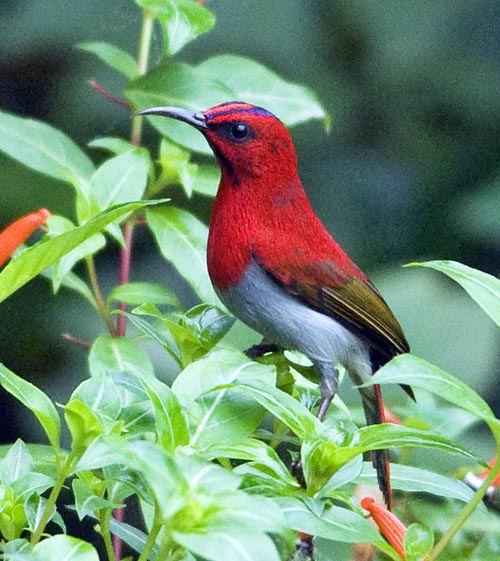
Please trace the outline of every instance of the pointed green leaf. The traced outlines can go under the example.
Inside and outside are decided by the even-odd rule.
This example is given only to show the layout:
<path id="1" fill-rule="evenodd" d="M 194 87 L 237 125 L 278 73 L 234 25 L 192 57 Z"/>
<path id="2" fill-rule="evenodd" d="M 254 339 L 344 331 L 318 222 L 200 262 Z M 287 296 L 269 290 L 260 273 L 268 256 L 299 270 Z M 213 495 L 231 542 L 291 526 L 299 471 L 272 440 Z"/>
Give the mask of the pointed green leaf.
<path id="1" fill-rule="evenodd" d="M 215 24 L 215 16 L 205 7 L 198 3 L 191 0 L 135 0 L 139 5 L 157 18 L 162 26 L 163 32 L 164 55 L 168 57 L 174 55 L 188 43 L 201 34 L 210 30 Z"/>
<path id="2" fill-rule="evenodd" d="M 89 181 L 95 167 L 89 159 L 72 140 L 63 133 L 49 125 L 40 121 L 19 117 L 0 111 L 0 150 L 28 167 L 51 177 L 65 181 L 69 181 L 72 177 L 79 177 Z"/>
<path id="3" fill-rule="evenodd" d="M 123 153 L 135 150 L 137 147 L 130 142 L 122 138 L 118 137 L 99 137 L 87 143 L 90 148 L 99 148 L 110 152 L 117 155 L 123 154 Z"/>
<path id="4" fill-rule="evenodd" d="M 474 491 L 462 481 L 420 468 L 399 464 L 391 463 L 391 488 L 408 492 L 416 492 L 429 493 L 441 497 L 446 497 L 456 499 L 465 502 L 470 501 L 474 494 Z M 377 477 L 371 462 L 364 462 L 362 472 L 355 480 L 362 484 L 372 485 L 377 486 Z"/>
<path id="5" fill-rule="evenodd" d="M 176 295 L 169 289 L 165 286 L 157 283 L 139 282 L 133 282 L 122 285 L 119 285 L 114 288 L 108 297 L 108 301 L 124 302 L 128 304 L 140 305 L 146 303 L 168 305 L 176 308 L 180 308 L 180 303 Z"/>
<path id="6" fill-rule="evenodd" d="M 33 550 L 36 556 L 45 561 L 100 561 L 97 552 L 91 544 L 85 541 L 63 534 L 59 534 L 47 538 L 36 545 Z"/>
<path id="7" fill-rule="evenodd" d="M 125 543 L 137 552 L 141 554 L 148 540 L 148 535 L 131 525 L 124 522 L 119 522 L 112 516 L 110 523 L 111 532 L 118 537 Z M 156 545 L 152 548 L 150 557 L 147 559 L 156 559 L 157 551 L 157 547 Z"/>
<path id="8" fill-rule="evenodd" d="M 34 465 L 32 457 L 27 447 L 22 440 L 18 439 L 10 448 L 6 456 L 0 461 L 0 480 L 2 484 L 8 485 L 34 470 Z"/>
<path id="9" fill-rule="evenodd" d="M 355 512 L 335 506 L 325 507 L 324 503 L 310 499 L 302 500 L 290 497 L 279 497 L 275 499 L 283 512 L 288 527 L 298 531 L 306 532 L 312 535 L 336 541 L 353 543 L 362 542 L 377 544 L 383 543 L 382 537 L 368 521 Z"/>
<path id="10" fill-rule="evenodd" d="M 189 441 L 189 434 L 187 424 L 182 412 L 180 405 L 173 391 L 165 384 L 154 378 L 142 379 L 142 383 L 146 389 L 151 401 L 154 406 L 158 441 L 162 448 L 168 452 L 173 452 L 177 446 L 187 445 Z"/>
<path id="11" fill-rule="evenodd" d="M 268 383 L 253 384 L 237 382 L 236 386 L 246 391 L 259 403 L 282 422 L 302 440 L 310 436 L 321 434 L 323 430 L 321 423 L 307 408 L 291 396 Z"/>
<path id="12" fill-rule="evenodd" d="M 55 449 L 59 451 L 60 427 L 60 418 L 54 405 L 47 395 L 34 385 L 15 374 L 2 364 L 0 364 L 0 383 L 3 388 L 19 401 L 36 416 L 45 432 L 50 442 Z"/>
<path id="13" fill-rule="evenodd" d="M 281 558 L 271 538 L 264 533 L 253 530 L 248 530 L 243 526 L 236 527 L 236 524 L 224 526 L 219 524 L 207 525 L 202 526 L 195 532 L 172 532 L 176 541 L 194 554 L 208 561 L 226 561 L 230 560 L 247 561 L 255 561 L 256 558 L 268 561 L 280 561 Z"/>
<path id="14" fill-rule="evenodd" d="M 365 385 L 390 383 L 405 384 L 423 389 L 436 394 L 460 408 L 485 421 L 493 432 L 497 441 L 500 442 L 500 421 L 496 419 L 490 407 L 482 398 L 463 382 L 422 359 L 409 354 L 397 356 L 378 371 Z"/>
<path id="15" fill-rule="evenodd" d="M 105 210 L 115 205 L 140 200 L 144 193 L 146 187 L 149 164 L 149 153 L 141 147 L 134 150 L 125 152 L 108 160 L 96 170 L 91 182 L 91 195 L 99 210 Z"/>
<path id="16" fill-rule="evenodd" d="M 434 269 L 443 273 L 461 285 L 468 293 L 483 309 L 500 328 L 500 279 L 488 274 L 460 263 L 452 261 L 430 261 L 421 263 L 411 263 L 406 266 L 420 266 Z"/>
<path id="17" fill-rule="evenodd" d="M 89 354 L 89 364 L 92 375 L 97 375 L 116 372 L 124 372 L 132 374 L 140 378 L 146 377 L 149 378 L 154 377 L 153 367 L 148 355 L 133 341 L 123 337 L 113 337 L 106 335 L 102 335 L 95 340 Z"/>
<path id="18" fill-rule="evenodd" d="M 213 289 L 208 274 L 206 260 L 206 248 L 208 233 L 208 228 L 192 214 L 184 210 L 173 207 L 165 207 L 160 209 L 148 209 L 147 214 L 147 221 L 155 237 L 162 254 L 179 272 L 192 287 L 198 295 L 202 301 L 220 306 L 220 302 Z"/>
<path id="19" fill-rule="evenodd" d="M 306 86 L 288 82 L 261 64 L 248 58 L 234 55 L 219 55 L 208 59 L 197 67 L 208 76 L 214 76 L 232 90 L 234 95 L 232 99 L 241 100 L 265 108 L 273 113 L 289 127 L 312 119 L 326 119 L 327 115 L 313 92 Z"/>
<path id="20" fill-rule="evenodd" d="M 77 45 L 79 48 L 96 56 L 106 64 L 124 75 L 130 79 L 136 78 L 139 74 L 137 66 L 137 61 L 128 53 L 122 49 L 106 42 L 87 42 Z"/>
<path id="21" fill-rule="evenodd" d="M 158 204 L 166 201 L 145 201 L 133 202 L 113 207 L 101 213 L 86 223 L 50 240 L 38 243 L 22 252 L 17 258 L 12 260 L 0 273 L 0 303 L 45 269 L 55 263 L 65 255 L 94 235 L 100 232 L 109 224 L 120 219 L 134 210 L 150 205 Z"/>
<path id="22" fill-rule="evenodd" d="M 364 452 L 370 450 L 384 449 L 392 447 L 405 447 L 420 446 L 433 448 L 448 452 L 459 454 L 477 460 L 477 457 L 471 452 L 459 444 L 449 439 L 425 430 L 414 429 L 410 427 L 388 423 L 377 425 L 372 425 L 360 428 L 353 439 L 353 445 L 360 448 Z"/>
<path id="23" fill-rule="evenodd" d="M 248 394 L 237 387 L 233 387 L 237 381 L 255 381 L 255 385 L 261 385 L 268 377 L 272 383 L 274 373 L 273 369 L 248 360 L 242 353 L 227 351 L 215 351 L 193 363 L 181 372 L 174 382 L 172 388 L 179 401 L 188 411 L 194 422 L 192 427 L 191 446 L 201 449 L 218 443 L 236 441 L 248 436 L 262 421 L 264 411 Z"/>
<path id="24" fill-rule="evenodd" d="M 129 83 L 125 91 L 126 96 L 136 109 L 144 109 L 155 106 L 173 106 L 184 107 L 196 110 L 203 110 L 230 99 L 234 99 L 232 90 L 214 77 L 187 64 L 173 63 L 164 63 L 149 72 L 145 75 Z M 200 132 L 185 124 L 174 120 L 161 117 L 148 117 L 148 121 L 164 135 L 185 147 L 207 154 L 211 154 L 211 150 Z"/>

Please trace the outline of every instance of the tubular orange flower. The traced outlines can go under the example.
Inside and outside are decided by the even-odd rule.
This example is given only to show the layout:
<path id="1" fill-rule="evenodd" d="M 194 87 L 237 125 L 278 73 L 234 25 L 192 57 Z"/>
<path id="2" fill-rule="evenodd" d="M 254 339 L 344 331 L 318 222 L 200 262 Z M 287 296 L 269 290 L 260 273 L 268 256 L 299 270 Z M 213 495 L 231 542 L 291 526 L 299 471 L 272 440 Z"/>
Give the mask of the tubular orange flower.
<path id="1" fill-rule="evenodd" d="M 366 497 L 361 500 L 361 506 L 369 512 L 382 534 L 404 561 L 405 561 L 405 557 L 403 543 L 404 537 L 407 529 L 403 523 L 391 512 L 386 508 L 376 503 L 372 497 Z"/>
<path id="2" fill-rule="evenodd" d="M 15 250 L 42 224 L 47 221 L 51 214 L 47 209 L 43 208 L 35 212 L 27 215 L 20 218 L 11 224 L 0 233 L 0 266 L 4 264 L 10 257 Z"/>

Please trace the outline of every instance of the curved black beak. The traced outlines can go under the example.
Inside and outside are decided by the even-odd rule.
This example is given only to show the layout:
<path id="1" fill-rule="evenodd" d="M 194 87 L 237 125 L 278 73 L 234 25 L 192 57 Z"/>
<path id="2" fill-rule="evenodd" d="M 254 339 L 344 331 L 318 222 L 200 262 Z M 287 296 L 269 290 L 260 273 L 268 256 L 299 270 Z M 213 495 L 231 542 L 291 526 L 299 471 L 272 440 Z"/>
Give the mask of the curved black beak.
<path id="1" fill-rule="evenodd" d="M 165 106 L 167 107 L 155 107 L 137 112 L 136 115 L 155 115 L 167 117 L 179 120 L 188 124 L 203 132 L 207 129 L 206 116 L 201 112 L 196 112 L 183 108 L 171 107 Z"/>

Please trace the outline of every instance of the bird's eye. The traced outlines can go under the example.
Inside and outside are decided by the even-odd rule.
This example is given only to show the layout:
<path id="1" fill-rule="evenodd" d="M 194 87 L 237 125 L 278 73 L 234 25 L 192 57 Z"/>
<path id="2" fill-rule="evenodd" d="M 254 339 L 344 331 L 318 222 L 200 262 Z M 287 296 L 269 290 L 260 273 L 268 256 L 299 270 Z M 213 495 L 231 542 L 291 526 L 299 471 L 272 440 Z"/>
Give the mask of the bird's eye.
<path id="1" fill-rule="evenodd" d="M 242 123 L 238 123 L 234 125 L 233 125 L 230 130 L 231 134 L 232 137 L 237 140 L 243 140 L 248 137 L 250 130 L 248 126 Z"/>

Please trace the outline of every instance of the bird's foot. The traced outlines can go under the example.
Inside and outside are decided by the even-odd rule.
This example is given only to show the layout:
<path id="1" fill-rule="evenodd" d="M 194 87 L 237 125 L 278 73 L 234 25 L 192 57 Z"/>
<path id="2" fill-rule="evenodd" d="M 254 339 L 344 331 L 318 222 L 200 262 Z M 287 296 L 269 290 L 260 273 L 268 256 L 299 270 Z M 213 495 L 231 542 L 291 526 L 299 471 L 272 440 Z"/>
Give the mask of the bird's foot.
<path id="1" fill-rule="evenodd" d="M 261 343 L 252 346 L 245 351 L 245 353 L 249 358 L 253 359 L 258 358 L 268 353 L 273 352 L 277 352 L 280 350 L 280 346 L 268 342 L 262 339 Z"/>

